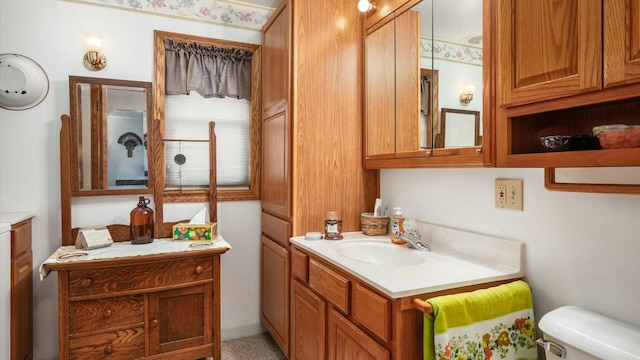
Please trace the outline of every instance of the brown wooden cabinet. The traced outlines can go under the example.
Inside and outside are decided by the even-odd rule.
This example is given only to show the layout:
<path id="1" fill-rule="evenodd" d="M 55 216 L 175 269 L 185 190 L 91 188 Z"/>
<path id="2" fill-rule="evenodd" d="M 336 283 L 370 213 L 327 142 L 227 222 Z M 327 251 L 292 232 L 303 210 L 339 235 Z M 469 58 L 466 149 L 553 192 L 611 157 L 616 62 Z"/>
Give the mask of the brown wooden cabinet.
<path id="1" fill-rule="evenodd" d="M 11 360 L 26 360 L 33 359 L 33 278 L 32 231 L 31 218 L 12 225 L 11 230 Z"/>
<path id="2" fill-rule="evenodd" d="M 637 0 L 629 1 L 622 0 L 535 2 L 520 0 L 499 1 L 497 29 L 498 92 L 497 141 L 498 166 L 513 167 L 578 167 L 601 166 L 640 166 L 640 148 L 553 152 L 545 152 L 540 137 L 555 135 L 591 135 L 593 126 L 612 124 L 640 124 L 640 41 L 637 35 L 640 30 L 640 5 Z"/>
<path id="3" fill-rule="evenodd" d="M 175 359 L 190 359 L 208 357 L 220 358 L 219 272 L 220 268 L 219 252 L 206 252 L 195 255 L 191 252 L 101 260 L 46 264 L 47 269 L 58 271 L 60 359 L 131 359 L 135 358 L 154 359 L 168 358 Z"/>
<path id="4" fill-rule="evenodd" d="M 362 169 L 362 53 L 363 49 L 362 16 L 353 4 L 337 0 L 317 2 L 283 0 L 263 29 L 262 66 L 263 72 L 262 103 L 262 135 L 261 202 L 262 210 L 261 273 L 261 320 L 286 355 L 290 355 L 290 251 L 289 238 L 310 231 L 323 232 L 325 211 L 338 211 L 342 213 L 344 231 L 360 230 L 360 214 L 373 207 L 379 188 L 378 172 Z"/>
<path id="5" fill-rule="evenodd" d="M 316 295 L 310 290 L 301 285 L 297 280 L 293 280 L 291 284 L 291 327 L 293 331 L 293 335 L 291 338 L 291 353 L 290 360 L 325 360 L 325 340 L 326 302 Z"/>

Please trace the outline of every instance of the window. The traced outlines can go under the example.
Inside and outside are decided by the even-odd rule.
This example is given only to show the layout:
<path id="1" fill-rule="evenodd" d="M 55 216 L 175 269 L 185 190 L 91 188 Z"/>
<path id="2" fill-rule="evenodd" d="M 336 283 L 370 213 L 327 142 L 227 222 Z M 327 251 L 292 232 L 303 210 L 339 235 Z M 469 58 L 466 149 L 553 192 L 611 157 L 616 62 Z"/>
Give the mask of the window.
<path id="1" fill-rule="evenodd" d="M 160 173 L 156 175 L 164 186 L 163 198 L 169 201 L 180 201 L 185 198 L 189 201 L 206 200 L 208 195 L 209 179 L 208 126 L 209 121 L 214 121 L 217 141 L 217 200 L 246 200 L 259 199 L 260 104 L 260 46 L 256 45 L 166 32 L 155 31 L 155 105 L 154 118 L 161 123 L 161 135 L 164 145 L 162 151 L 163 167 L 157 166 Z M 184 90 L 176 91 L 171 79 L 167 79 L 167 52 L 165 44 L 173 43 L 197 45 L 199 51 L 203 48 L 224 49 L 236 49 L 240 52 L 251 52 L 250 89 L 240 89 L 249 99 L 239 99 L 234 93 L 229 96 L 223 96 L 224 90 L 199 88 L 197 91 L 186 90 L 189 94 L 173 95 Z M 201 92 L 208 92 L 206 97 L 201 96 Z M 172 95 L 167 95 L 167 86 L 169 91 Z"/>

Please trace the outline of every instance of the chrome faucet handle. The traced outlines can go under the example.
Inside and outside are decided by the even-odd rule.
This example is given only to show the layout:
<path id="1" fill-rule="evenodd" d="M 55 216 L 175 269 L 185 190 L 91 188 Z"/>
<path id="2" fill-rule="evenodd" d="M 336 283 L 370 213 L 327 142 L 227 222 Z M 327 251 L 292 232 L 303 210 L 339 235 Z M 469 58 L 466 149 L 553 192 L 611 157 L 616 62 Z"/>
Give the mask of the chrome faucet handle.
<path id="1" fill-rule="evenodd" d="M 423 251 L 431 251 L 431 248 L 429 244 L 425 243 L 421 240 L 421 236 L 417 230 L 413 233 L 399 233 L 399 238 L 406 241 L 408 246 L 415 249 Z"/>

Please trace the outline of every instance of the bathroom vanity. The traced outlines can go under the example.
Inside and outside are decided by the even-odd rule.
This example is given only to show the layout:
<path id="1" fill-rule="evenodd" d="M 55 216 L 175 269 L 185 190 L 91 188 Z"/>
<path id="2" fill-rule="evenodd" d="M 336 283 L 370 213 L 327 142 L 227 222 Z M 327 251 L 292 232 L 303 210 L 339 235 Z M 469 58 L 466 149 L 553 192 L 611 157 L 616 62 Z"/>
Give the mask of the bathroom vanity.
<path id="1" fill-rule="evenodd" d="M 387 236 L 366 236 L 359 232 L 346 233 L 343 240 L 306 240 L 302 237 L 291 238 L 292 247 L 291 264 L 291 359 L 423 359 L 423 312 L 417 309 L 414 301 L 442 295 L 471 291 L 510 282 L 523 276 L 524 244 L 517 242 L 421 223 L 422 238 L 433 247 L 433 252 L 424 252 L 391 243 Z"/>

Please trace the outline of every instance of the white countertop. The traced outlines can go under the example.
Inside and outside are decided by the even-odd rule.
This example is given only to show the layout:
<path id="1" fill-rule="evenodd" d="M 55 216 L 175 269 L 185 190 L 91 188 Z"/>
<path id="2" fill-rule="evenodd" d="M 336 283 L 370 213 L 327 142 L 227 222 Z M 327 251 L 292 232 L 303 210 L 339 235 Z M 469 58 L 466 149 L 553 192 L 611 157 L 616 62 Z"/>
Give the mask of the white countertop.
<path id="1" fill-rule="evenodd" d="M 525 245 L 518 242 L 501 239 L 496 243 L 504 245 L 505 241 L 515 243 L 503 246 L 495 252 L 501 253 L 499 258 L 508 260 L 500 262 L 495 259 L 484 259 L 470 256 L 454 251 L 446 252 L 438 250 L 436 246 L 432 245 L 435 251 L 422 251 L 406 248 L 408 262 L 422 257 L 424 261 L 411 265 L 380 265 L 356 260 L 338 253 L 336 246 L 342 243 L 353 243 L 358 241 L 377 242 L 384 244 L 390 243 L 389 236 L 366 236 L 360 232 L 344 233 L 344 240 L 305 240 L 303 236 L 290 238 L 292 243 L 327 261 L 373 286 L 384 293 L 393 298 L 399 298 L 464 286 L 472 285 L 494 281 L 518 278 L 524 276 L 521 248 Z M 471 234 L 471 240 L 476 242 L 479 240 Z M 497 245 L 490 240 L 487 245 Z M 402 256 L 403 249 L 397 252 Z M 455 232 L 459 230 L 444 228 Z M 443 243 L 450 239 L 443 239 Z"/>
<path id="2" fill-rule="evenodd" d="M 4 223 L 0 222 L 0 234 L 2 234 L 8 231 L 10 231 L 11 227 L 11 223 Z"/>
<path id="3" fill-rule="evenodd" d="M 31 212 L 1 212 L 0 215 L 0 223 L 5 223 L 16 224 L 22 221 L 26 220 L 35 216 L 35 213 Z"/>

